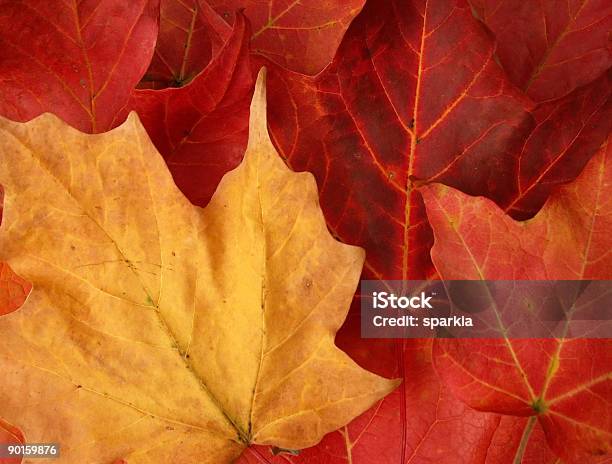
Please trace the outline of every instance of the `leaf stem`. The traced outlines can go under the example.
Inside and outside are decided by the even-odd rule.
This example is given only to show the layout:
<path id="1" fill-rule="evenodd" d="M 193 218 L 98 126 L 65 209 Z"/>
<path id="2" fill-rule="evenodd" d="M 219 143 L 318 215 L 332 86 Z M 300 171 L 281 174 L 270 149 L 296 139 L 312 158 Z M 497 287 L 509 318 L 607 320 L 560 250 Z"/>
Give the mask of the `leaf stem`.
<path id="1" fill-rule="evenodd" d="M 523 459 L 524 455 L 529 439 L 537 418 L 536 416 L 531 416 L 528 420 L 526 425 L 514 459 L 512 464 L 521 464 Z"/>

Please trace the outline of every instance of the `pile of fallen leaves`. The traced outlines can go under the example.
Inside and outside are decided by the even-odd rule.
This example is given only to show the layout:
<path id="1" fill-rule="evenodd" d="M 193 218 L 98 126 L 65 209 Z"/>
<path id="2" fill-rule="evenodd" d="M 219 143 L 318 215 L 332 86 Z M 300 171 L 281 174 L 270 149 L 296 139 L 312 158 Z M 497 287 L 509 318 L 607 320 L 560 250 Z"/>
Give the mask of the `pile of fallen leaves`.
<path id="1" fill-rule="evenodd" d="M 0 179 L 4 196 L 0 251 L 0 443 L 61 443 L 60 463 L 139 463 L 408 464 L 504 464 L 603 463 L 612 460 L 612 342 L 608 339 L 484 340 L 369 340 L 359 338 L 358 279 L 612 279 L 612 85 L 612 5 L 609 1 L 441 0 L 132 0 L 0 0 Z"/>

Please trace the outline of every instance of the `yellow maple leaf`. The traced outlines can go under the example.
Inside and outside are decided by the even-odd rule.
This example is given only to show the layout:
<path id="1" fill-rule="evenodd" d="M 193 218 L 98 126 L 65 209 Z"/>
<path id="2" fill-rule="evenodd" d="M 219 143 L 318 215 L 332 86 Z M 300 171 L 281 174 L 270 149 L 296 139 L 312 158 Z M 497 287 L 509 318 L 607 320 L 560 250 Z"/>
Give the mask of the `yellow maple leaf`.
<path id="1" fill-rule="evenodd" d="M 260 76 L 252 105 L 249 145 L 242 164 L 224 177 L 208 207 L 193 207 L 177 189 L 165 165 L 133 113 L 124 125 L 106 134 L 84 135 L 49 114 L 24 124 L 0 120 L 0 180 L 6 191 L 4 219 L 0 232 L 0 259 L 6 260 L 16 272 L 33 283 L 33 290 L 21 309 L 0 319 L 0 416 L 22 429 L 28 442 L 61 442 L 60 463 L 108 463 L 123 456 L 129 463 L 229 463 L 251 442 L 293 449 L 315 445 L 326 433 L 344 425 L 392 390 L 397 383 L 366 372 L 334 345 L 334 335 L 344 320 L 365 258 L 361 249 L 334 241 L 327 229 L 319 206 L 315 182 L 309 173 L 292 173 L 277 155 L 267 135 L 264 84 Z"/>

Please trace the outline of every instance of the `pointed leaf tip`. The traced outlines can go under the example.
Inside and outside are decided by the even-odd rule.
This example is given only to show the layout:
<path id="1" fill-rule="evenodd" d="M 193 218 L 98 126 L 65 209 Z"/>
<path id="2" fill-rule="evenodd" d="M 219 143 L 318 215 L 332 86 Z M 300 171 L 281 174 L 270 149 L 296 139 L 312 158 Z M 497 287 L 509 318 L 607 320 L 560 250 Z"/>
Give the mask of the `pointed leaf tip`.
<path id="1" fill-rule="evenodd" d="M 267 127 L 267 112 L 266 89 L 266 77 L 267 71 L 264 66 L 259 71 L 250 108 L 249 131 L 249 148 L 266 144 L 271 144 Z"/>

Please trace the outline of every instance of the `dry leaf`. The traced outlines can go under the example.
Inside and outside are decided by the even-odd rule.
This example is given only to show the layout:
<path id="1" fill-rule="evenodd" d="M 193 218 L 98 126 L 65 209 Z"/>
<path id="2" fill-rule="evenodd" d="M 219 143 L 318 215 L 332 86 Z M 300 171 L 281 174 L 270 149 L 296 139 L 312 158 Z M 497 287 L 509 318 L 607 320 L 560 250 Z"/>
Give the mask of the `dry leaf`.
<path id="1" fill-rule="evenodd" d="M 327 433 L 345 424 L 394 388 L 397 384 L 363 370 L 334 345 L 334 335 L 344 320 L 365 258 L 361 249 L 336 242 L 326 229 L 312 175 L 289 172 L 272 147 L 266 130 L 264 90 L 260 79 L 252 107 L 250 140 L 244 162 L 224 177 L 209 205 L 204 210 L 190 204 L 174 185 L 169 172 L 135 116 L 110 133 L 90 136 L 78 132 L 49 114 L 24 124 L 0 120 L 0 181 L 5 187 L 5 211 L 0 237 L 0 256 L 20 275 L 33 283 L 33 291 L 21 309 L 0 319 L 2 382 L 0 386 L 0 417 L 22 429 L 28 442 L 62 442 L 60 463 L 107 463 L 123 457 L 129 464 L 174 462 L 229 463 L 251 442 L 293 449 L 314 445 Z"/>

